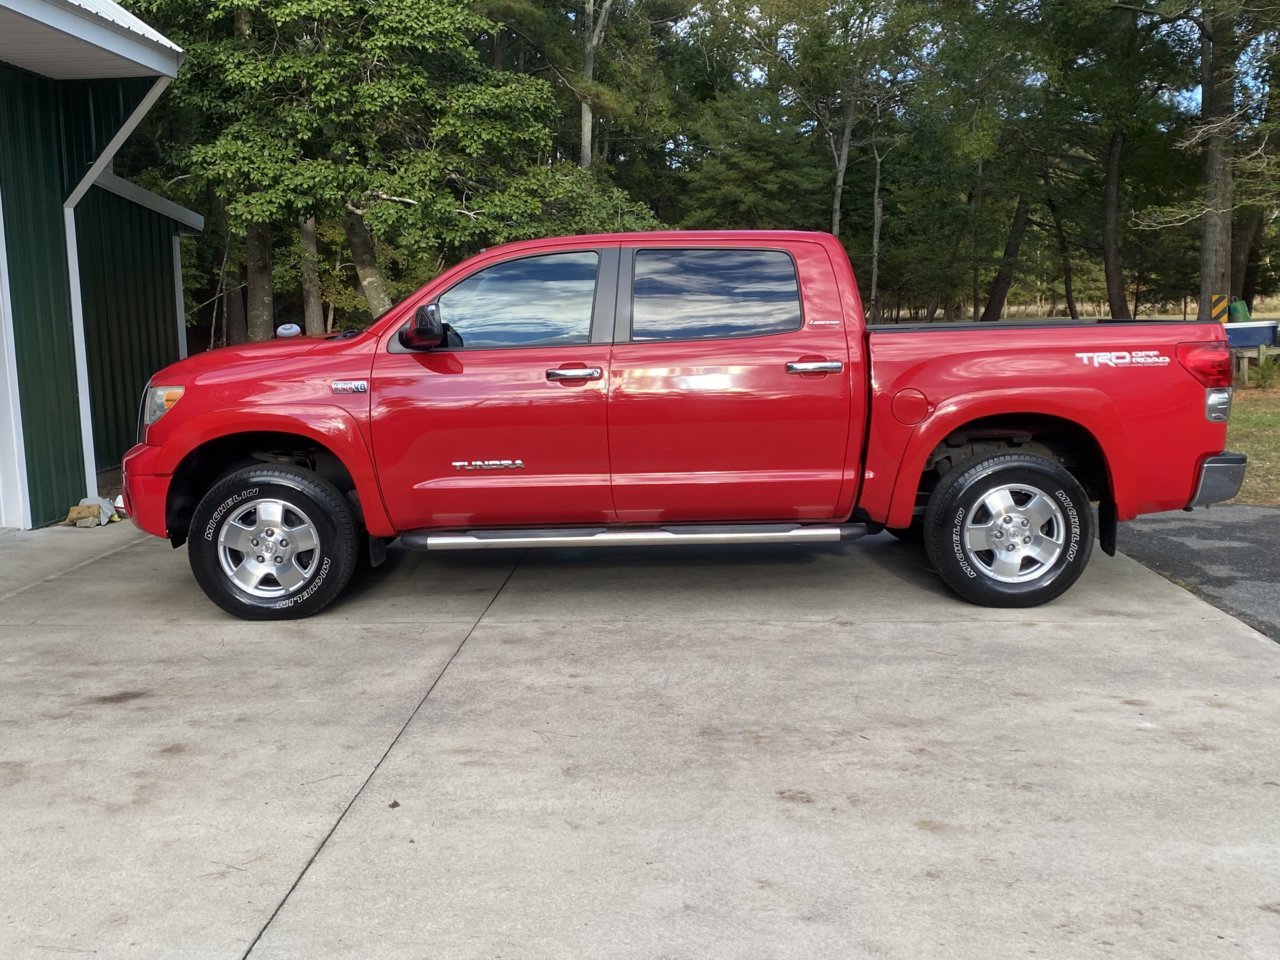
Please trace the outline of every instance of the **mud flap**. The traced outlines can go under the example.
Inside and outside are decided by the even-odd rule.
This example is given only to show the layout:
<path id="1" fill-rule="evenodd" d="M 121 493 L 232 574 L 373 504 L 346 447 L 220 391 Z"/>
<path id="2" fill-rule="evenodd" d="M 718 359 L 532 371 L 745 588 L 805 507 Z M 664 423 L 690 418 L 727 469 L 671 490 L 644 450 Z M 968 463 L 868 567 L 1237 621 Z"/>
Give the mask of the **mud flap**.
<path id="1" fill-rule="evenodd" d="M 1098 538 L 1101 549 L 1110 557 L 1116 554 L 1118 529 L 1117 510 L 1114 501 L 1103 500 L 1098 503 Z"/>
<path id="2" fill-rule="evenodd" d="M 367 544 L 369 564 L 372 569 L 381 566 L 387 560 L 387 546 L 388 540 L 371 535 L 367 535 Z"/>

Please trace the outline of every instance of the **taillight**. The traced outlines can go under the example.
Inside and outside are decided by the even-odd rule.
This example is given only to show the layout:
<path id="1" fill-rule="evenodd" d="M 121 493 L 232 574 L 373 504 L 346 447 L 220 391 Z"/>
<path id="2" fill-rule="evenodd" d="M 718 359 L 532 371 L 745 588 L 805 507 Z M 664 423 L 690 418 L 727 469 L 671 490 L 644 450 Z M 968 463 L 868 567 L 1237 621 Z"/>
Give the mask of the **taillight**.
<path id="1" fill-rule="evenodd" d="M 1177 345 L 1177 356 L 1179 361 L 1204 387 L 1217 388 L 1231 387 L 1233 382 L 1231 349 L 1226 340 L 1201 342 L 1185 342 Z"/>

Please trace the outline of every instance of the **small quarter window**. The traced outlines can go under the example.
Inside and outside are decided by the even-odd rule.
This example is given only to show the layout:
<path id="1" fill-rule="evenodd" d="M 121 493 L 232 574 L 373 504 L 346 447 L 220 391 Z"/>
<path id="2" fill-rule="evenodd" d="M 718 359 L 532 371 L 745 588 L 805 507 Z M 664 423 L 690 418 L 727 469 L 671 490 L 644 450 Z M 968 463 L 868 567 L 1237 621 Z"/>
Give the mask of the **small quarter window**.
<path id="1" fill-rule="evenodd" d="M 588 344 L 598 268 L 597 252 L 576 252 L 523 258 L 491 265 L 457 284 L 440 297 L 437 304 L 442 322 L 447 325 L 447 347 L 464 349 Z"/>
<path id="2" fill-rule="evenodd" d="M 735 249 L 650 249 L 636 251 L 633 293 L 632 339 L 638 341 L 703 339 L 756 336 L 795 330 L 801 327 L 801 310 L 795 265 L 789 255 L 780 251 Z"/>

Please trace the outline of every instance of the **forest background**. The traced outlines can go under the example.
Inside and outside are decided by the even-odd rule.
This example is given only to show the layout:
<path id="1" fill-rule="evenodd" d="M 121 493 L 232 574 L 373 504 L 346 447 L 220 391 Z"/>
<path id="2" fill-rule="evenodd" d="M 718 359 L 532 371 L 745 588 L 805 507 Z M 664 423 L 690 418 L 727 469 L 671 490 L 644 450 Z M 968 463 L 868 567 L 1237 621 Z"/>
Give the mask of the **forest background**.
<path id="1" fill-rule="evenodd" d="M 1208 296 L 1220 292 L 1252 302 L 1277 290 L 1280 95 L 1271 80 L 1280 63 L 1280 6 L 1233 0 L 1208 5 L 1078 0 L 128 0 L 124 4 L 188 51 L 181 74 L 117 161 L 117 171 L 206 215 L 205 233 L 185 241 L 184 273 L 193 346 L 269 338 L 280 323 L 294 321 L 313 334 L 363 324 L 451 264 L 494 243 L 556 234 L 665 228 L 793 228 L 827 230 L 839 236 L 854 262 L 867 310 L 880 322 L 990 320 L 1002 317 L 1208 315 Z"/>

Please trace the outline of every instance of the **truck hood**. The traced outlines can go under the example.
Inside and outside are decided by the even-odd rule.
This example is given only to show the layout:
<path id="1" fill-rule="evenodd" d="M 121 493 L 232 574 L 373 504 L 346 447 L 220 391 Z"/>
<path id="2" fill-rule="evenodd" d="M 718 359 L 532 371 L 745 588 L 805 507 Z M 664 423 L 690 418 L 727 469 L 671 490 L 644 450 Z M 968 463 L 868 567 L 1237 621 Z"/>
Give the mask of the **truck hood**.
<path id="1" fill-rule="evenodd" d="M 160 385 L 182 385 L 203 374 L 255 362 L 287 360 L 304 355 L 325 342 L 329 338 L 321 337 L 296 337 L 228 347 L 198 353 L 163 368 L 152 377 L 150 383 Z"/>

